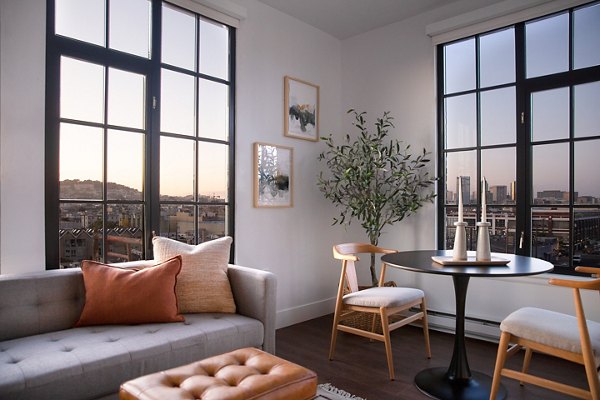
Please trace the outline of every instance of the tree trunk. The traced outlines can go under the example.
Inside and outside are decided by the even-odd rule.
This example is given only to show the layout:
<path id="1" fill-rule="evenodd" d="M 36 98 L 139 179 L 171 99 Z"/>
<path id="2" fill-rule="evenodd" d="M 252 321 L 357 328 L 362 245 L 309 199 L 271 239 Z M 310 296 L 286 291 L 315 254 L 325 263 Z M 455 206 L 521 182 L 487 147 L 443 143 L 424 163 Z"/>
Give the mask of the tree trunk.
<path id="1" fill-rule="evenodd" d="M 372 282 L 372 286 L 374 287 L 378 286 L 378 279 L 376 275 L 375 262 L 375 253 L 371 253 L 371 261 L 370 270 Z"/>
<path id="2" fill-rule="evenodd" d="M 375 263 L 376 256 L 375 253 L 371 253 L 370 274 L 371 272 L 372 286 L 374 287 L 378 286 L 378 280 L 376 272 Z M 372 245 L 377 246 L 378 242 L 377 238 L 370 237 L 370 241 Z"/>

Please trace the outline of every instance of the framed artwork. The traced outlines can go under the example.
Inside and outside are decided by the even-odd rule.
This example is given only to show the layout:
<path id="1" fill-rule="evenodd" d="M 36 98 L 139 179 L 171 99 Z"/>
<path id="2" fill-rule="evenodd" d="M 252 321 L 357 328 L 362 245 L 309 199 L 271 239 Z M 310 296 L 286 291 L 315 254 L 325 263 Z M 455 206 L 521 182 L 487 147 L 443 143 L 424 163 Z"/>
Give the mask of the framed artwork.
<path id="1" fill-rule="evenodd" d="M 254 143 L 254 207 L 293 207 L 293 149 L 290 147 L 280 146 L 264 143 Z"/>
<path id="2" fill-rule="evenodd" d="M 285 76 L 284 81 L 284 118 L 285 124 L 284 131 L 284 135 L 290 137 L 313 141 L 318 141 L 319 137 L 319 86 L 289 76 Z"/>

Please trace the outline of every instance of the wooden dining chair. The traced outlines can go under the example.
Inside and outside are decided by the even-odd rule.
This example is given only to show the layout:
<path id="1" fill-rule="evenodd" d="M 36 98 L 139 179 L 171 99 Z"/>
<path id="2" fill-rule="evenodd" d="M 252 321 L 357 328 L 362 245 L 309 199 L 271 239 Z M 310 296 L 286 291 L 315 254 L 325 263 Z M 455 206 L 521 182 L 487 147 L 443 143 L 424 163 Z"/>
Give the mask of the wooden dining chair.
<path id="1" fill-rule="evenodd" d="M 391 331 L 417 320 L 421 320 L 425 339 L 426 355 L 431 358 L 425 296 L 423 291 L 415 288 L 395 287 L 382 287 L 385 280 L 386 264 L 382 262 L 379 283 L 379 287 L 375 287 L 359 290 L 355 265 L 359 258 L 356 254 L 388 254 L 396 251 L 382 248 L 370 244 L 358 243 L 346 243 L 333 246 L 333 254 L 335 259 L 341 260 L 341 273 L 336 302 L 331 341 L 329 360 L 333 359 L 338 331 L 345 332 L 384 342 L 385 346 L 390 379 L 395 380 L 390 335 Z M 366 313 L 372 315 L 372 323 L 365 327 L 345 325 L 341 323 L 354 317 L 357 313 Z M 376 332 L 377 316 L 381 324 L 381 333 Z M 406 312 L 413 307 L 419 307 L 420 311 L 412 313 Z"/>
<path id="2" fill-rule="evenodd" d="M 595 280 L 582 280 L 550 279 L 549 284 L 572 288 L 573 292 L 576 317 L 543 309 L 528 307 L 522 308 L 512 313 L 501 322 L 501 334 L 490 396 L 490 400 L 494 400 L 499 389 L 501 376 L 507 377 L 540 386 L 581 399 L 600 400 L 600 386 L 597 368 L 600 361 L 600 323 L 586 320 L 580 294 L 580 289 L 586 289 L 600 291 L 600 280 L 597 275 Z M 563 383 L 550 380 L 528 373 L 533 352 L 539 352 L 584 365 L 589 388 L 587 390 Z M 522 348 L 526 349 L 522 370 L 517 371 L 505 367 L 505 360 L 517 352 Z M 600 275 L 600 268 L 586 267 L 577 267 L 576 271 Z M 515 345 L 509 347 L 510 342 Z"/>

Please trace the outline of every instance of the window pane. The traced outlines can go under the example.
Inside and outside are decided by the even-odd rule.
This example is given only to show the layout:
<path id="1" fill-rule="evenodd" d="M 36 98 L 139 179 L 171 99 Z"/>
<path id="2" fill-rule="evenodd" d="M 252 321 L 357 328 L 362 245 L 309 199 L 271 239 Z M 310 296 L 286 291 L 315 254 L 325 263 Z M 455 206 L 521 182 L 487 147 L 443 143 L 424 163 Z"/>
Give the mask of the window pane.
<path id="1" fill-rule="evenodd" d="M 574 137 L 583 137 L 600 135 L 600 114 L 597 107 L 600 105 L 600 81 L 596 82 L 574 86 Z"/>
<path id="2" fill-rule="evenodd" d="M 196 19 L 193 13 L 183 11 L 182 9 L 163 3 L 162 12 L 162 62 L 190 70 L 195 71 L 196 43 Z"/>
<path id="3" fill-rule="evenodd" d="M 513 207 L 502 207 L 492 206 L 487 208 L 487 220 L 491 225 L 489 230 L 491 251 L 494 252 L 510 253 L 514 254 L 515 250 L 516 236 L 516 209 Z"/>
<path id="4" fill-rule="evenodd" d="M 575 202 L 579 204 L 600 204 L 600 181 L 598 174 L 600 171 L 600 140 L 585 140 L 587 141 L 575 142 L 574 162 L 575 166 L 574 172 L 575 176 L 574 180 Z"/>
<path id="5" fill-rule="evenodd" d="M 106 237 L 105 241 L 106 255 L 105 262 L 116 262 L 133 261 L 143 259 L 143 206 L 131 204 L 109 204 L 107 207 Z"/>
<path id="6" fill-rule="evenodd" d="M 174 204 L 170 205 L 161 205 L 160 210 L 160 235 L 166 237 L 190 244 L 195 244 L 195 239 L 194 212 L 195 206 L 191 205 L 183 205 Z"/>
<path id="7" fill-rule="evenodd" d="M 574 265 L 588 266 L 595 267 L 600 267 L 600 208 L 583 208 L 574 210 Z"/>
<path id="8" fill-rule="evenodd" d="M 148 0 L 110 0 L 110 15 L 109 22 L 110 26 L 109 30 L 110 34 L 109 42 L 110 48 L 146 58 L 150 58 L 150 32 L 151 10 L 151 2 Z"/>
<path id="9" fill-rule="evenodd" d="M 508 148 L 481 150 L 481 174 L 486 180 L 488 187 L 488 191 L 486 199 L 488 205 L 496 204 L 500 205 L 509 204 L 515 204 L 513 194 L 516 183 L 516 150 L 513 146 Z"/>
<path id="10" fill-rule="evenodd" d="M 113 130 L 109 130 L 107 140 L 107 198 L 111 200 L 143 200 L 143 171 L 144 135 L 139 133 Z"/>
<path id="11" fill-rule="evenodd" d="M 504 30 L 481 36 L 480 39 L 480 87 L 486 87 L 513 82 L 515 81 L 515 49 L 514 28 L 510 28 Z"/>
<path id="12" fill-rule="evenodd" d="M 458 176 L 462 177 L 463 204 L 468 204 L 472 203 L 477 204 L 477 169 L 476 151 L 467 151 L 465 152 L 447 153 L 446 158 L 446 192 L 448 193 L 447 200 L 448 204 L 457 204 L 458 198 Z M 467 210 L 464 210 L 466 219 L 467 216 Z"/>
<path id="13" fill-rule="evenodd" d="M 199 242 L 204 242 L 222 237 L 228 234 L 227 229 L 227 206 L 221 205 L 217 206 L 211 205 L 203 205 L 199 207 L 198 219 L 199 237 Z"/>
<path id="14" fill-rule="evenodd" d="M 476 84 L 475 54 L 475 39 L 464 40 L 444 47 L 445 94 L 452 93 L 474 89 Z"/>
<path id="15" fill-rule="evenodd" d="M 467 250 L 476 250 L 477 231 L 476 222 L 476 210 L 475 205 L 471 206 L 467 206 L 463 208 L 464 214 L 464 221 L 469 224 L 465 227 L 466 233 L 466 244 Z M 445 230 L 445 249 L 452 249 L 454 246 L 454 242 L 456 230 L 454 223 L 458 221 L 458 214 L 457 207 L 446 207 Z"/>
<path id="16" fill-rule="evenodd" d="M 569 143 L 555 144 L 534 146 L 532 152 L 533 188 L 534 204 L 568 204 L 569 200 Z"/>
<path id="17" fill-rule="evenodd" d="M 162 71 L 162 77 L 161 116 L 161 131 L 181 134 L 195 136 L 194 123 L 194 103 L 194 90 L 194 77 L 189 75 L 175 72 L 164 69 Z"/>
<path id="18" fill-rule="evenodd" d="M 574 27 L 573 31 L 574 41 L 574 69 L 600 65 L 600 4 L 597 4 L 579 9 L 574 11 Z"/>
<path id="19" fill-rule="evenodd" d="M 55 0 L 55 14 L 56 34 L 65 36 L 105 47 L 105 11 L 104 0 L 89 0 L 85 1 L 77 0 Z"/>
<path id="20" fill-rule="evenodd" d="M 66 57 L 61 57 L 60 94 L 60 117 L 65 118 L 100 123 L 104 122 L 104 67 L 96 64 L 81 61 Z"/>
<path id="21" fill-rule="evenodd" d="M 537 141 L 569 138 L 569 117 L 570 113 L 569 96 L 569 89 L 565 87 L 557 89 L 550 90 L 532 93 L 531 98 L 531 124 L 532 140 Z"/>
<path id="22" fill-rule="evenodd" d="M 569 16 L 567 12 L 553 17 L 543 19 L 525 24 L 526 48 L 526 69 L 528 78 L 546 75 L 559 72 L 567 71 L 569 67 Z"/>
<path id="23" fill-rule="evenodd" d="M 229 66 L 229 35 L 228 28 L 224 25 L 212 21 L 200 19 L 200 45 L 199 60 L 200 70 L 199 72 L 226 80 L 228 80 Z"/>
<path id="24" fill-rule="evenodd" d="M 446 144 L 446 149 L 472 147 L 476 145 L 476 134 L 477 130 L 476 113 L 476 94 L 468 94 L 466 95 L 458 96 L 445 99 L 445 112 Z"/>
<path id="25" fill-rule="evenodd" d="M 162 137 L 160 145 L 160 192 L 161 200 L 167 200 L 188 201 L 193 200 L 194 186 L 194 142 L 190 140 Z"/>
<path id="26" fill-rule="evenodd" d="M 515 86 L 506 88 L 489 91 L 481 92 L 480 98 L 481 116 L 481 144 L 485 146 L 490 145 L 516 143 L 516 103 Z"/>
<path id="27" fill-rule="evenodd" d="M 59 163 L 60 199 L 102 199 L 103 165 L 103 132 L 101 128 L 97 128 L 64 123 L 60 123 L 60 146 Z"/>
<path id="28" fill-rule="evenodd" d="M 229 148 L 227 145 L 210 143 L 205 143 L 199 142 L 198 169 L 198 182 L 200 202 L 214 202 L 227 201 L 228 178 L 228 152 Z"/>
<path id="29" fill-rule="evenodd" d="M 108 79 L 109 83 L 108 92 L 108 124 L 143 129 L 145 120 L 145 76 L 112 68 L 109 68 L 109 75 Z"/>
<path id="30" fill-rule="evenodd" d="M 203 79 L 199 79 L 199 86 L 198 115 L 199 133 L 200 137 L 224 140 L 228 140 L 229 126 L 229 105 L 228 86 L 223 84 L 210 81 Z"/>
<path id="31" fill-rule="evenodd" d="M 80 262 L 85 259 L 90 260 L 101 260 L 102 252 L 102 204 L 76 203 L 66 203 L 60 205 L 59 230 L 59 245 L 60 263 L 63 268 L 80 267 Z"/>
<path id="32" fill-rule="evenodd" d="M 569 261 L 570 221 L 569 208 L 532 208 L 532 241 L 531 256 L 543 259 L 554 264 L 555 267 L 569 267 Z"/>

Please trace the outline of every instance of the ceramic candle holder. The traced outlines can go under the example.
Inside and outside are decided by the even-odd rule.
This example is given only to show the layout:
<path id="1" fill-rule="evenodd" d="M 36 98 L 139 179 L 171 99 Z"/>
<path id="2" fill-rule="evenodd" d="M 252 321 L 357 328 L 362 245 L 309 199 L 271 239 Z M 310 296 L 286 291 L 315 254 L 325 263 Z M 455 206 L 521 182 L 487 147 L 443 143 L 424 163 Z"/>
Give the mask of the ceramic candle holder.
<path id="1" fill-rule="evenodd" d="M 478 222 L 477 224 L 478 230 L 476 256 L 476 261 L 490 261 L 491 259 L 490 245 L 489 228 L 492 225 L 488 222 Z"/>
<path id="2" fill-rule="evenodd" d="M 465 222 L 455 222 L 456 230 L 454 242 L 453 253 L 452 257 L 453 261 L 463 261 L 467 260 L 466 239 L 466 226 L 469 225 Z"/>

